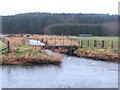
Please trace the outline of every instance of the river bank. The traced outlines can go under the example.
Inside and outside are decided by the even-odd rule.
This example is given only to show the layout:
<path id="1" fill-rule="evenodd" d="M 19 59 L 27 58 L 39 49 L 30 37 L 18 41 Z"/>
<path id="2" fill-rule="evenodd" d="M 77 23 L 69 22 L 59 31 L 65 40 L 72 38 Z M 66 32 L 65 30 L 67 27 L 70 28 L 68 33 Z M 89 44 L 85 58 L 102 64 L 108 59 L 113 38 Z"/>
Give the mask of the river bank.
<path id="1" fill-rule="evenodd" d="M 61 63 L 62 63 L 61 56 L 55 56 L 49 55 L 46 53 L 45 53 L 43 48 L 41 47 L 35 47 L 31 45 L 29 45 L 29 42 L 27 38 L 21 37 L 17 38 L 19 37 L 7 37 L 6 39 L 10 41 L 10 50 L 11 48 L 10 52 L 4 51 L 0 53 L 2 57 L 1 56 L 2 60 L 1 58 L 0 63 L 3 65 L 35 65 L 37 64 L 42 65 L 46 64 L 44 65 L 48 64 L 46 65 L 51 64 L 57 65 Z"/>
<path id="2" fill-rule="evenodd" d="M 10 53 L 4 53 L 2 57 L 2 61 L 0 63 L 2 63 L 2 65 L 33 65 L 40 64 L 38 65 L 48 64 L 52 64 L 57 65 L 61 63 L 62 62 L 61 59 L 63 57 L 59 56 L 53 56 L 49 55 L 46 53 L 42 52 L 43 49 L 39 48 L 36 49 L 36 48 L 29 46 L 24 46 L 20 47 L 19 45 L 19 47 L 15 49 Z"/>
<path id="3" fill-rule="evenodd" d="M 112 51 L 104 49 L 99 49 L 91 50 L 81 49 L 77 49 L 79 50 L 75 50 L 74 53 L 76 56 L 81 57 L 89 58 L 97 60 L 105 61 L 114 62 L 120 62 L 119 57 L 120 56 L 116 53 L 115 53 Z"/>
<path id="4" fill-rule="evenodd" d="M 61 63 L 62 63 L 62 57 L 58 55 L 59 56 L 54 56 L 46 54 L 48 53 L 43 52 L 44 50 L 45 49 L 40 47 L 34 46 L 36 47 L 32 46 L 31 46 L 27 44 L 35 45 L 39 45 L 39 44 L 43 45 L 45 41 L 49 45 L 51 45 L 50 42 L 44 40 L 48 40 L 50 39 L 45 39 L 46 37 L 49 38 L 55 37 L 59 38 L 56 36 L 47 36 L 41 35 L 41 37 L 45 38 L 42 41 L 44 42 L 38 41 L 41 39 L 36 39 L 30 40 L 30 38 L 36 37 L 33 35 L 29 35 L 29 38 L 27 38 L 28 36 L 27 34 L 25 38 L 24 34 L 23 36 L 19 37 L 18 36 L 14 37 L 6 37 L 10 42 L 11 49 L 12 49 L 11 53 L 2 53 L 3 59 L 2 57 L 2 61 L 0 61 L 1 64 L 2 62 L 2 65 L 25 65 L 42 64 L 53 64 L 57 65 Z M 112 51 L 105 49 L 90 49 L 80 48 L 76 50 L 68 49 L 64 49 L 65 48 L 61 49 L 51 49 L 53 52 L 65 54 L 67 55 L 80 57 L 89 58 L 96 60 L 106 61 L 113 62 L 119 62 L 119 58 L 118 54 Z M 59 41 L 55 40 L 57 41 L 52 40 L 51 44 L 53 42 L 57 44 L 62 44 L 60 45 L 66 44 L 64 43 L 62 43 L 61 38 Z M 73 44 L 76 42 L 72 41 Z M 69 42 L 69 40 L 65 40 L 67 41 Z M 69 44 L 69 43 L 66 43 L 67 44 L 65 45 Z M 31 42 L 31 43 L 28 42 L 32 41 Z M 68 37 L 63 37 L 66 38 Z"/>
<path id="5" fill-rule="evenodd" d="M 115 51 L 111 49 L 106 49 L 108 48 L 104 49 L 92 48 L 90 46 L 89 50 L 88 48 L 80 48 L 76 50 L 70 49 L 64 49 L 66 48 L 60 49 L 50 49 L 53 51 L 57 53 L 60 53 L 72 56 L 82 57 L 86 58 L 90 58 L 96 60 L 106 61 L 111 62 L 118 62 L 120 61 L 119 58 L 119 53 L 120 53 L 119 49 L 115 49 L 117 50 Z M 59 36 L 50 36 L 46 35 L 48 36 L 43 35 L 39 36 L 40 35 L 36 36 L 30 36 L 33 37 L 41 37 L 43 38 L 43 42 L 46 43 L 46 41 L 48 45 L 56 45 L 54 44 L 59 45 L 77 45 L 81 46 L 74 40 L 71 40 L 70 38 L 66 36 L 61 36 L 63 37 Z M 52 38 L 50 39 L 45 39 L 47 38 Z M 66 40 L 61 40 L 64 38 Z M 118 45 L 115 46 L 118 47 Z M 84 36 L 83 38 L 85 38 Z M 115 39 L 116 41 L 116 38 Z"/>
<path id="6" fill-rule="evenodd" d="M 90 58 L 91 59 L 103 61 L 114 62 L 120 62 L 119 58 L 119 54 L 114 52 L 110 50 L 102 49 L 96 49 L 92 50 L 90 49 L 80 48 L 76 50 L 60 49 L 62 50 L 53 49 L 52 51 L 56 52 L 57 53 L 67 54 L 67 55 L 79 57 Z"/>
<path id="7" fill-rule="evenodd" d="M 111 63 L 99 61 L 94 61 L 96 60 L 91 59 L 76 57 L 65 55 L 63 55 L 62 62 L 60 65 L 4 65 L 2 68 L 2 75 L 3 75 L 1 79 L 3 83 L 3 88 L 102 88 L 117 88 L 118 86 L 118 64 L 116 63 Z"/>

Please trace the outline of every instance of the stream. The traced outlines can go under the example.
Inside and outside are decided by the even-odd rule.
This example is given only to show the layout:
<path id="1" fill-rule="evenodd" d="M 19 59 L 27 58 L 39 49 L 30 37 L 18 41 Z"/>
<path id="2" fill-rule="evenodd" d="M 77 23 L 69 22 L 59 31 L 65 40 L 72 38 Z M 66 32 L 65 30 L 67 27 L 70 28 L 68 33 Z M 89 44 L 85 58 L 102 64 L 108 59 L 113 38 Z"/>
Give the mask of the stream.
<path id="1" fill-rule="evenodd" d="M 92 59 L 88 59 L 84 58 L 70 56 L 64 55 L 62 53 L 63 58 L 62 59 L 62 63 L 59 65 L 41 65 L 43 66 L 38 65 L 32 66 L 34 65 L 25 66 L 11 65 L 7 65 L 2 67 L 2 87 L 5 88 L 118 88 L 118 64 L 116 63 L 104 62 L 100 61 L 96 61 Z M 34 45 L 44 45 L 44 43 L 33 41 L 35 40 L 31 40 L 30 42 L 29 40 L 29 44 Z M 44 51 L 48 53 L 51 55 L 56 55 L 56 53 L 49 51 L 51 50 L 46 50 Z"/>

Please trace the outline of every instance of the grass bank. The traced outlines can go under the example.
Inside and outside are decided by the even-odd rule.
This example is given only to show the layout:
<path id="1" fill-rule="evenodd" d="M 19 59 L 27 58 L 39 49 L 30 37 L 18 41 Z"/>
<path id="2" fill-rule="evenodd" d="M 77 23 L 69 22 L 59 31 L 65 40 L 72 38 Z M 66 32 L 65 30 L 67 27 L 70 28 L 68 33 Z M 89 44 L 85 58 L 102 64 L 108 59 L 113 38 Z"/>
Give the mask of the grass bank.
<path id="1" fill-rule="evenodd" d="M 41 41 L 41 38 L 43 42 L 47 42 L 48 45 L 79 45 L 76 40 L 104 40 L 108 41 L 112 40 L 118 42 L 118 37 L 72 37 L 64 36 L 48 35 L 24 35 L 24 34 L 21 36 L 9 37 L 6 39 L 10 40 L 11 44 L 12 52 L 8 54 L 3 54 L 3 64 L 20 64 L 24 65 L 35 64 L 59 64 L 63 61 L 61 61 L 61 57 L 59 56 L 54 57 L 42 52 L 43 48 L 37 47 L 32 47 L 28 45 L 28 39 L 36 40 Z M 53 49 L 54 52 L 66 54 L 74 56 L 89 58 L 91 58 L 97 60 L 106 61 L 115 62 L 119 62 L 119 58 L 118 53 L 120 53 L 120 50 L 119 52 L 118 47 L 108 48 L 96 48 L 91 44 L 87 47 L 80 48 L 76 50 L 64 49 Z M 107 43 L 104 45 L 108 47 L 108 45 L 111 43 Z M 118 43 L 115 45 L 118 46 Z M 69 39 L 73 39 L 72 41 Z M 87 44 L 85 45 L 87 46 Z"/>
<path id="2" fill-rule="evenodd" d="M 79 57 L 91 58 L 92 59 L 104 61 L 115 62 L 120 62 L 118 53 L 116 53 L 110 50 L 104 49 L 90 49 L 80 48 L 82 49 L 78 49 L 74 51 L 74 54 Z"/>
<path id="3" fill-rule="evenodd" d="M 74 40 L 77 41 L 82 41 L 82 44 L 83 48 L 76 50 L 74 52 L 75 55 L 80 57 L 91 58 L 96 60 L 109 61 L 114 62 L 118 62 L 120 61 L 119 58 L 120 51 L 119 49 L 119 45 L 118 38 L 120 37 L 80 37 L 70 36 L 69 38 Z M 104 47 L 100 47 L 102 46 L 102 43 Z M 96 43 L 93 42 L 96 40 Z M 95 46 L 96 44 L 96 48 Z"/>
<path id="4" fill-rule="evenodd" d="M 25 45 L 21 45 L 23 46 L 20 46 L 16 48 L 13 49 L 11 53 L 3 53 L 3 57 L 1 58 L 3 58 L 2 63 L 2 65 L 28 65 L 43 64 L 56 64 L 54 65 L 59 64 L 63 61 L 61 61 L 61 57 L 59 56 L 51 56 L 43 52 L 42 53 L 42 49 L 38 47 L 39 48 L 36 48 L 31 46 Z"/>
<path id="5" fill-rule="evenodd" d="M 59 56 L 54 56 L 48 55 L 48 54 L 43 52 L 44 49 L 40 47 L 35 47 L 28 45 L 28 39 L 23 37 L 7 37 L 7 40 L 11 41 L 10 42 L 11 52 L 9 53 L 5 51 L 4 51 L 0 54 L 2 54 L 2 61 L 1 59 L 0 63 L 2 63 L 2 65 L 32 65 L 41 64 L 39 65 L 48 64 L 52 64 L 57 65 L 61 63 L 62 62 L 61 59 L 63 57 Z"/>

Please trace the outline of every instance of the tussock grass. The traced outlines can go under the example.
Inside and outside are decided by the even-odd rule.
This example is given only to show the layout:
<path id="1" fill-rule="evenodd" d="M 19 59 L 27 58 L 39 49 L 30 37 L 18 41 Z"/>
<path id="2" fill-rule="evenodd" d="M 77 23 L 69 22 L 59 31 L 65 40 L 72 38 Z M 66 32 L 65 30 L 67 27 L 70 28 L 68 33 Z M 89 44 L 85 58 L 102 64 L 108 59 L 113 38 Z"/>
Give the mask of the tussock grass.
<path id="1" fill-rule="evenodd" d="M 47 58 L 43 57 L 39 56 L 41 57 L 35 56 L 34 56 L 26 54 L 26 55 L 17 56 L 16 58 L 16 56 L 12 56 L 11 58 L 11 55 L 8 61 L 7 58 L 3 60 L 2 64 L 5 65 L 13 64 L 16 65 L 16 64 L 19 65 L 29 65 L 42 64 L 60 64 L 61 63 L 61 59 L 60 61 L 61 57 L 55 57 Z"/>
<path id="2" fill-rule="evenodd" d="M 47 44 L 48 45 L 79 45 L 76 41 L 72 40 L 69 39 L 68 36 L 62 36 L 58 35 L 60 36 L 56 35 L 32 35 L 34 36 L 30 36 L 29 39 L 31 39 L 41 41 Z"/>
<path id="3" fill-rule="evenodd" d="M 42 48 L 40 48 L 36 50 L 35 49 L 37 48 L 32 47 L 28 46 L 30 47 L 26 46 L 19 46 L 19 47 L 14 49 L 11 53 L 4 55 L 3 56 L 2 64 L 4 65 L 8 64 L 6 65 L 12 64 L 17 65 L 15 64 L 20 65 L 25 65 L 40 64 L 60 64 L 62 62 L 61 59 L 63 57 L 59 56 L 51 56 L 47 54 L 42 52 L 41 49 Z"/>
<path id="4" fill-rule="evenodd" d="M 29 34 L 15 34 L 14 36 L 16 37 L 10 37 L 13 38 L 19 37 L 17 38 L 22 39 L 22 37 L 24 42 L 25 40 L 24 39 L 36 40 L 41 41 L 47 44 L 48 45 L 79 45 L 76 41 L 72 40 L 70 40 L 68 36 L 58 35 L 43 35 Z M 17 42 L 16 41 L 16 43 L 17 43 Z"/>
<path id="5" fill-rule="evenodd" d="M 48 55 L 48 54 L 43 52 L 43 48 L 41 47 L 36 47 L 28 45 L 28 40 L 27 36 L 25 39 L 24 35 L 21 37 L 6 37 L 6 39 L 10 41 L 11 52 L 9 53 L 3 53 L 2 56 L 2 61 L 0 61 L 1 64 L 2 62 L 2 65 L 7 65 L 11 64 L 16 65 L 25 65 L 40 64 L 60 64 L 62 62 L 61 59 L 63 57 L 59 56 L 54 56 Z"/>
<path id="6" fill-rule="evenodd" d="M 25 45 L 28 44 L 28 39 L 23 37 L 7 37 L 6 39 L 10 41 L 10 46 L 13 48 L 21 45 Z"/>
<path id="7" fill-rule="evenodd" d="M 91 49 L 93 50 L 89 49 L 90 50 L 86 49 L 82 48 L 84 49 L 79 49 L 74 51 L 74 54 L 79 57 L 91 58 L 97 60 L 107 61 L 116 62 L 120 62 L 118 54 L 113 52 L 113 51 L 105 49 L 93 49 L 95 50 Z"/>

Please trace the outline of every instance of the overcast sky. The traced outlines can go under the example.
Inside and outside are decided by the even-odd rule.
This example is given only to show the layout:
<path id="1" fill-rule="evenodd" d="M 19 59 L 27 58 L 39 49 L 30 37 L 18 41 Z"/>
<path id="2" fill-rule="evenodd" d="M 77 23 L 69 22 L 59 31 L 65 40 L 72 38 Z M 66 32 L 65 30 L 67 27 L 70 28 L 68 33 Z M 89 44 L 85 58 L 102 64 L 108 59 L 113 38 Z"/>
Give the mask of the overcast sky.
<path id="1" fill-rule="evenodd" d="M 120 0 L 0 0 L 0 15 L 11 15 L 20 13 L 37 12 L 42 12 L 59 13 L 91 13 L 108 14 L 118 14 L 118 1 Z"/>

